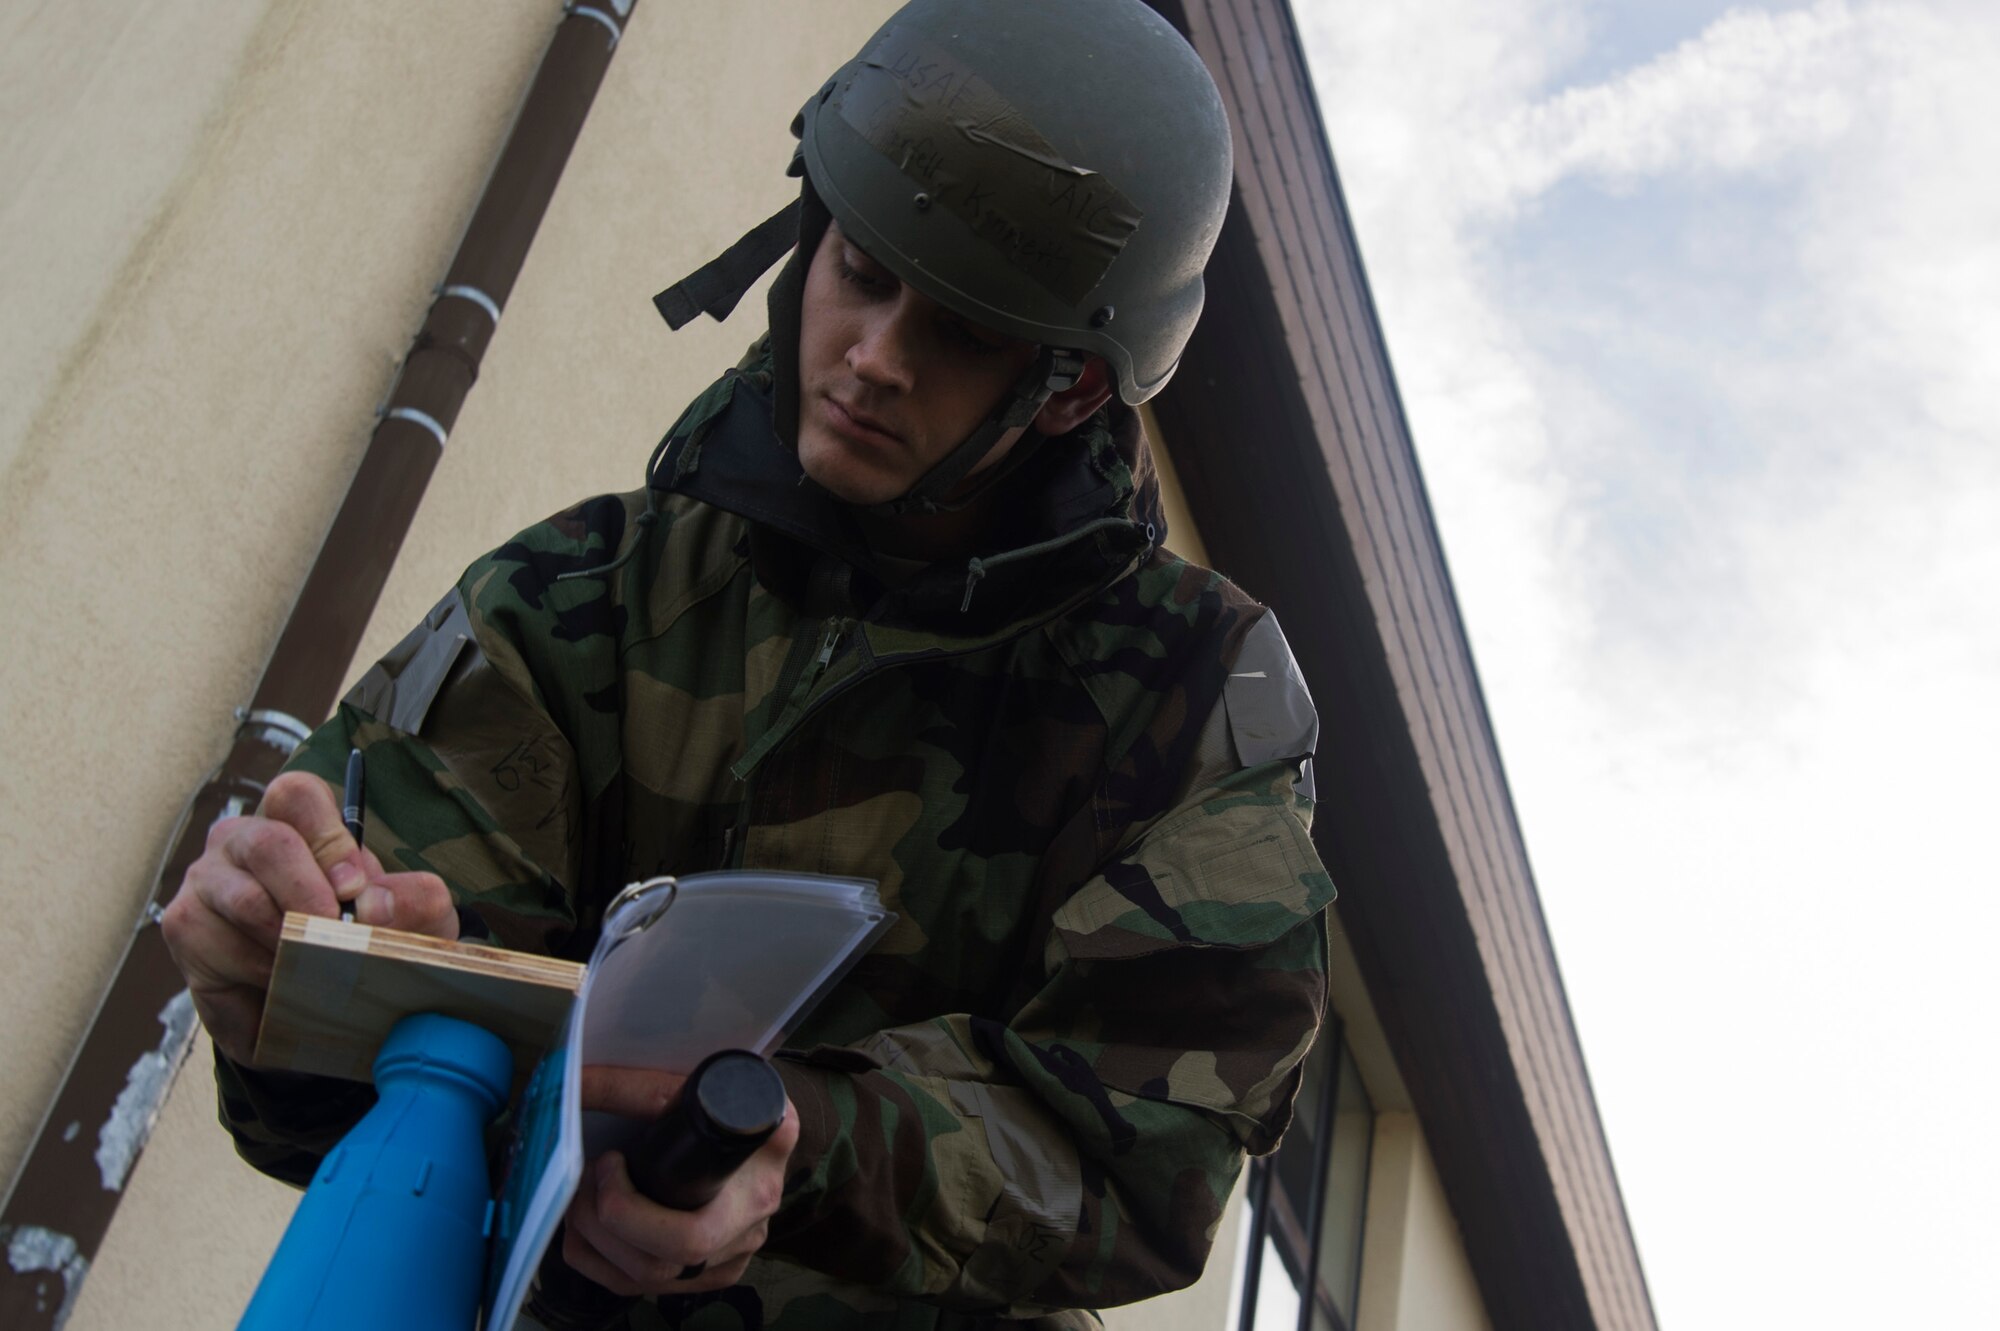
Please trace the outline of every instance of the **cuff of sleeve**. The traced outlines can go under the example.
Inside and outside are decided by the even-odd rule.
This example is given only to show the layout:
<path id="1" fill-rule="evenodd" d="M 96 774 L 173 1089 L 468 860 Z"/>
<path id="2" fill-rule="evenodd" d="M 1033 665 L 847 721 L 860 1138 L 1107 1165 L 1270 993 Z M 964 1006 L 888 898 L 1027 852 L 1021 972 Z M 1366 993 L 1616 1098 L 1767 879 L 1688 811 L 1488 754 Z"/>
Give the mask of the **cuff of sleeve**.
<path id="1" fill-rule="evenodd" d="M 788 1164 L 783 1198 L 773 1222 L 774 1234 L 813 1213 L 825 1189 L 824 1167 L 827 1153 L 839 1135 L 839 1122 L 828 1080 L 843 1074 L 813 1067 L 781 1055 L 773 1060 L 799 1121 L 799 1135 Z"/>
<path id="2" fill-rule="evenodd" d="M 374 1104 L 376 1097 L 371 1085 L 314 1075 L 253 1068 L 233 1061 L 218 1051 L 215 1056 L 215 1074 L 222 1122 L 236 1140 L 239 1154 L 260 1170 L 301 1186 L 310 1179 L 320 1159 Z"/>

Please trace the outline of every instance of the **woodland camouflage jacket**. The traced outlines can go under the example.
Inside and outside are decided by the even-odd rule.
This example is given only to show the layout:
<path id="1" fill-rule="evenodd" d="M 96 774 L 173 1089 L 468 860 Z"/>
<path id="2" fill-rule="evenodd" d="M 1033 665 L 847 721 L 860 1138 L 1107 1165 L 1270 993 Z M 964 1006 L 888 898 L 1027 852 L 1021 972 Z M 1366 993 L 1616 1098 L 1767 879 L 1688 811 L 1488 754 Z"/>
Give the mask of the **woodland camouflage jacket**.
<path id="1" fill-rule="evenodd" d="M 1012 478 L 995 552 L 885 590 L 843 510 L 809 484 L 769 428 L 768 373 L 755 361 L 702 394 L 669 434 L 649 493 L 591 499 L 529 530 L 476 563 L 426 621 L 370 672 L 294 761 L 336 783 L 350 741 L 368 753 L 368 842 L 389 867 L 437 871 L 495 939 L 516 948 L 587 957 L 605 904 L 629 880 L 733 865 L 872 877 L 899 921 L 795 1035 L 781 1068 L 802 1127 L 783 1206 L 745 1287 L 633 1310 L 631 1326 L 916 1327 L 974 1325 L 992 1314 L 1090 1326 L 1080 1309 L 1130 1301 L 1189 1283 L 1200 1272 L 1243 1155 L 1275 1146 L 1325 1003 L 1323 911 L 1334 891 L 1308 839 L 1312 710 L 1275 620 L 1228 581 L 1164 551 L 1153 463 L 1131 412 L 1049 443 Z M 248 1160 L 300 1183 L 372 1093 L 326 1093 L 221 1065 L 222 1113 Z"/>

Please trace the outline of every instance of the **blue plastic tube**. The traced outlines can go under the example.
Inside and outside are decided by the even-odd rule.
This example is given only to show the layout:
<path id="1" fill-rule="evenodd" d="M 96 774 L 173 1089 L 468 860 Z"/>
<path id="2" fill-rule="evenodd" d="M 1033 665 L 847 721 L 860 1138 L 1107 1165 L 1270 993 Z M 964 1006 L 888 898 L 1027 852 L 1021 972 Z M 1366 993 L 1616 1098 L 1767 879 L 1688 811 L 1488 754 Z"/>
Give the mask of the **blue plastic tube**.
<path id="1" fill-rule="evenodd" d="M 487 1212 L 491 1191 L 482 1131 L 507 1101 L 513 1060 L 501 1040 L 468 1022 L 421 1013 L 398 1022 L 373 1064 L 379 1101 L 327 1157 L 310 1185 L 238 1326 L 240 1331 L 471 1330 L 481 1298 Z"/>

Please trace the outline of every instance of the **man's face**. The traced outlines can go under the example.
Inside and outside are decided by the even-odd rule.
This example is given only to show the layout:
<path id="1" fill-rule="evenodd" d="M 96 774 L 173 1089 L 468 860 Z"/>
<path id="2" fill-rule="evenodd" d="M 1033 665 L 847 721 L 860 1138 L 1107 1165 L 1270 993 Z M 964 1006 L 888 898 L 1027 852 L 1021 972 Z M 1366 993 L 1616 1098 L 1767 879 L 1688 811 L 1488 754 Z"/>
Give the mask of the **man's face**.
<path id="1" fill-rule="evenodd" d="M 850 242 L 833 223 L 814 254 L 805 282 L 800 327 L 800 409 L 798 451 L 804 471 L 832 495 L 865 506 L 899 498 L 986 419 L 1037 354 L 1034 344 L 1007 338 L 970 323 L 903 283 Z M 975 473 L 998 463 L 1023 433 L 1016 429 L 1002 439 L 975 468 Z"/>

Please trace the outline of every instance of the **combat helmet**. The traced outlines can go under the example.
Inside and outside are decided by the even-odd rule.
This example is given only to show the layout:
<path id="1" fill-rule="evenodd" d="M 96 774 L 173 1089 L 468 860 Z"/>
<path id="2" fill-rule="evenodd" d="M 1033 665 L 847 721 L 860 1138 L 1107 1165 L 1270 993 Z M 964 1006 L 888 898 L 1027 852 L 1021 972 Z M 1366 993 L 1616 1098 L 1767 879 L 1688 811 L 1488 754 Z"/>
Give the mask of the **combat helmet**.
<path id="1" fill-rule="evenodd" d="M 1203 304 L 1202 272 L 1227 211 L 1232 150 L 1222 102 L 1205 67 L 1181 35 L 1141 0 L 911 0 L 807 101 L 792 126 L 800 142 L 790 170 L 804 177 L 800 199 L 655 300 L 676 329 L 704 311 L 720 319 L 785 249 L 797 246 L 770 294 L 771 335 L 777 375 L 775 424 L 786 443 L 795 443 L 799 310 L 807 267 L 831 217 L 856 244 L 905 283 L 975 324 L 1039 345 L 1043 352 L 987 420 L 888 510 L 936 510 L 1008 429 L 1030 422 L 1051 393 L 1074 384 L 1088 355 L 1103 357 L 1124 403 L 1136 405 L 1159 391 L 1176 367 Z"/>

